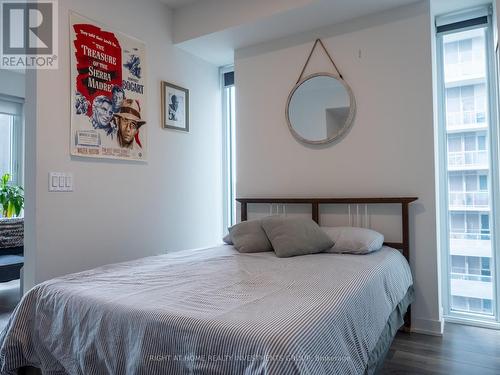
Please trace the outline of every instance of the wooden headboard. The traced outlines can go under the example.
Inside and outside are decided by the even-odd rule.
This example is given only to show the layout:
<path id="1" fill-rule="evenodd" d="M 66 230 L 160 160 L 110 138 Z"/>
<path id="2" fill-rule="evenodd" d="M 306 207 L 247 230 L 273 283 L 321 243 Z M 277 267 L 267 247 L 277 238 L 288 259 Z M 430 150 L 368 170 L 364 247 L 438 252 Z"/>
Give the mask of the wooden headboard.
<path id="1" fill-rule="evenodd" d="M 385 197 L 381 198 L 239 198 L 235 199 L 241 204 L 241 221 L 246 221 L 248 216 L 248 204 L 311 204 L 312 219 L 320 225 L 319 208 L 320 204 L 335 204 L 356 205 L 379 204 L 401 204 L 402 234 L 402 242 L 386 242 L 385 245 L 401 250 L 405 258 L 410 262 L 409 216 L 409 204 L 419 199 L 416 197 Z M 404 331 L 411 331 L 411 312 L 409 306 L 405 316 Z"/>
<path id="2" fill-rule="evenodd" d="M 402 220 L 402 242 L 386 242 L 385 245 L 401 250 L 406 259 L 409 261 L 409 204 L 417 200 L 417 197 L 386 197 L 382 198 L 239 198 L 235 199 L 241 204 L 241 221 L 246 221 L 248 216 L 248 204 L 256 203 L 265 204 L 310 204 L 312 207 L 312 219 L 320 225 L 319 210 L 319 204 L 344 204 L 348 205 L 371 204 L 400 204 L 402 210 L 401 214 Z"/>

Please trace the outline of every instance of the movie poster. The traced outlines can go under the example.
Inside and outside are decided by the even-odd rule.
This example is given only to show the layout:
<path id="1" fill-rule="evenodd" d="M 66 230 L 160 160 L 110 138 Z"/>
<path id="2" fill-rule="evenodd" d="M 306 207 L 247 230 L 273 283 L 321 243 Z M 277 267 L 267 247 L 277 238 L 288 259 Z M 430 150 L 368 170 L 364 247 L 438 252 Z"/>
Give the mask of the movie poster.
<path id="1" fill-rule="evenodd" d="M 109 31 L 104 27 L 75 13 L 70 13 L 70 20 L 72 100 L 71 98 L 71 154 L 77 156 L 134 160 L 146 160 L 147 156 L 148 127 L 146 109 L 146 82 L 145 47 L 144 43 L 120 33 Z"/>

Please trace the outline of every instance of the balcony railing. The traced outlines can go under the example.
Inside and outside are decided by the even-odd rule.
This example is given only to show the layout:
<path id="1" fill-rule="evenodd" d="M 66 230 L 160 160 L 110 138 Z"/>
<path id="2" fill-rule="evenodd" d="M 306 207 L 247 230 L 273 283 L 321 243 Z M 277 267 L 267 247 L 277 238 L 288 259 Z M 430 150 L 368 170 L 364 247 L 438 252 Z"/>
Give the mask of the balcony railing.
<path id="1" fill-rule="evenodd" d="M 465 111 L 461 112 L 446 112 L 446 119 L 447 129 L 451 130 L 455 129 L 459 129 L 463 128 L 470 127 L 486 126 L 486 116 L 485 111 Z"/>
<path id="2" fill-rule="evenodd" d="M 482 192 L 449 192 L 449 204 L 451 209 L 465 209 L 470 208 L 489 209 L 489 193 L 486 191 Z"/>
<path id="3" fill-rule="evenodd" d="M 451 279 L 459 280 L 472 281 L 478 281 L 482 282 L 491 283 L 492 281 L 492 277 L 490 276 L 486 276 L 474 274 L 470 274 L 458 273 L 451 272 L 450 277 L 451 275 Z"/>
<path id="4" fill-rule="evenodd" d="M 481 232 L 475 231 L 477 232 L 466 232 L 468 233 L 460 232 L 456 232 L 450 231 L 450 237 L 451 239 L 472 240 L 490 240 L 491 236 L 489 230 L 485 230 Z"/>
<path id="5" fill-rule="evenodd" d="M 487 150 L 478 150 L 474 151 L 468 151 L 452 152 L 448 152 L 448 168 L 455 169 L 459 167 L 465 167 L 488 168 L 489 165 L 488 154 Z"/>

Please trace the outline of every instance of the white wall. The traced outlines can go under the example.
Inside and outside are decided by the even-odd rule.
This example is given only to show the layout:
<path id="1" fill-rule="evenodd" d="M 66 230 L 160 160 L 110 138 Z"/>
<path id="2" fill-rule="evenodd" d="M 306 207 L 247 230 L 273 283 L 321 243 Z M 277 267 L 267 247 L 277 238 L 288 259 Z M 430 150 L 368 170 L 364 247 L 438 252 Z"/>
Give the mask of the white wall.
<path id="1" fill-rule="evenodd" d="M 25 98 L 25 78 L 24 74 L 15 72 L 11 70 L 0 69 L 0 94 L 15 96 L 21 98 Z"/>
<path id="2" fill-rule="evenodd" d="M 413 306 L 413 327 L 420 331 L 439 333 L 441 329 L 439 301 L 436 230 L 431 44 L 429 3 L 423 2 L 313 32 L 236 51 L 235 67 L 237 106 L 237 196 L 418 196 L 419 200 L 411 207 L 411 264 L 415 280 L 416 300 Z M 322 37 L 334 60 L 353 90 L 357 104 L 357 115 L 352 129 L 342 141 L 327 147 L 306 146 L 297 142 L 290 133 L 285 122 L 285 105 L 288 94 L 294 85 L 316 36 Z M 308 71 L 332 69 L 323 60 Z M 394 227 L 388 234 L 394 235 Z"/>
<path id="3" fill-rule="evenodd" d="M 170 33 L 171 15 L 169 9 L 159 1 L 111 0 L 106 1 L 92 0 L 84 1 L 66 0 L 59 2 L 59 69 L 54 71 L 39 71 L 36 78 L 29 76 L 30 84 L 37 96 L 29 95 L 28 101 L 31 107 L 27 114 L 27 182 L 28 188 L 26 218 L 27 234 L 26 287 L 55 276 L 86 269 L 107 263 L 123 261 L 164 252 L 211 245 L 220 242 L 222 230 L 221 206 L 221 144 L 219 81 L 217 68 L 172 46 Z M 69 150 L 70 130 L 69 9 L 144 41 L 147 49 L 147 75 L 149 158 L 147 163 L 87 159 L 70 157 Z M 160 80 L 170 81 L 190 89 L 190 133 L 160 129 Z M 75 189 L 74 193 L 51 193 L 47 191 L 49 171 L 74 172 Z"/>

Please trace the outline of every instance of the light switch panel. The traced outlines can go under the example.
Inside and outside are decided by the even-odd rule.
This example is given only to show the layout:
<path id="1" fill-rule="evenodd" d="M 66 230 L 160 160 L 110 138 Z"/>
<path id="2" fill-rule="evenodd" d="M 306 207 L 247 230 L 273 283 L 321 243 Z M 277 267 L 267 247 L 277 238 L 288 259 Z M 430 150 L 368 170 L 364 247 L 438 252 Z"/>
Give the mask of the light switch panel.
<path id="1" fill-rule="evenodd" d="M 48 182 L 49 180 L 49 192 L 73 192 L 73 183 L 74 179 L 72 173 L 54 172 L 50 172 Z"/>

